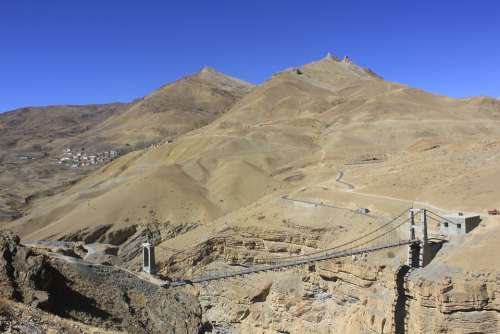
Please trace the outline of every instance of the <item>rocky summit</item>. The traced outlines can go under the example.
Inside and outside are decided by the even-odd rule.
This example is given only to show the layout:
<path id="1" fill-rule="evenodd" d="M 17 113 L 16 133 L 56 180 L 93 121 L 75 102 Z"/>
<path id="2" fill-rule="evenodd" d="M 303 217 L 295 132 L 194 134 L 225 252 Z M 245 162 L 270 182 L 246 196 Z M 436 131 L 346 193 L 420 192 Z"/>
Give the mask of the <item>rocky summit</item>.
<path id="1" fill-rule="evenodd" d="M 261 84 L 255 86 L 207 67 L 129 103 L 92 106 L 33 107 L 0 114 L 0 221 L 0 285 L 0 330 L 8 332 L 26 332 L 34 328 L 65 333 L 375 333 L 500 333 L 499 201 L 500 197 L 500 100 L 487 97 L 453 99 L 385 80 L 374 71 L 357 65 L 355 59 L 328 55 L 322 59 L 278 72 Z"/>

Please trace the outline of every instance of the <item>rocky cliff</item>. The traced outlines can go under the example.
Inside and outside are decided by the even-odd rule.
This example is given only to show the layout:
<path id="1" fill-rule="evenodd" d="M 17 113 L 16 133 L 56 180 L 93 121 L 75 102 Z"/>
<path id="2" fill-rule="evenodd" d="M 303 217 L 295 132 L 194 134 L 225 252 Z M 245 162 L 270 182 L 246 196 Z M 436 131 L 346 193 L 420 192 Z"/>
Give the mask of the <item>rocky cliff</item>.
<path id="1" fill-rule="evenodd" d="M 54 322 L 61 324 L 67 318 L 78 322 L 110 330 L 125 331 L 131 333 L 196 333 L 201 326 L 201 310 L 195 299 L 190 295 L 182 291 L 167 291 L 139 278 L 132 274 L 114 267 L 96 265 L 92 267 L 76 258 L 58 254 L 41 254 L 19 244 L 19 238 L 10 233 L 1 233 L 0 238 L 0 299 L 2 303 L 10 305 L 7 312 L 2 312 L 0 319 L 0 328 L 12 330 L 19 329 L 23 324 L 13 315 L 17 313 L 11 310 L 20 309 L 15 303 L 22 303 L 30 307 L 23 313 L 32 314 L 29 318 L 35 328 L 47 328 L 42 322 L 37 322 L 40 312 L 55 315 L 60 318 Z"/>
<path id="2" fill-rule="evenodd" d="M 490 273 L 484 271 L 466 272 L 456 267 L 443 267 L 439 260 L 424 268 L 412 269 L 403 264 L 407 248 L 379 253 L 323 262 L 308 266 L 279 272 L 269 272 L 251 276 L 240 277 L 189 288 L 197 295 L 203 310 L 204 331 L 215 333 L 467 333 L 497 333 L 499 317 L 499 276 L 494 270 Z M 310 231 L 276 234 L 271 231 L 254 229 L 233 231 L 236 235 L 210 239 L 188 251 L 173 256 L 164 265 L 163 272 L 173 277 L 196 276 L 203 273 L 229 271 L 258 263 L 277 254 L 285 255 L 312 251 L 309 247 L 320 242 L 320 234 Z"/>
<path id="3" fill-rule="evenodd" d="M 203 319 L 217 333 L 358 333 L 495 333 L 499 333 L 498 275 L 464 276 L 448 277 L 438 281 L 424 278 L 418 268 L 405 277 L 404 292 L 398 304 L 397 266 L 373 263 L 371 259 L 349 260 L 330 262 L 293 271 L 261 274 L 257 277 L 213 283 L 200 289 L 199 298 L 203 308 Z"/>
<path id="4" fill-rule="evenodd" d="M 500 329 L 500 273 L 494 271 L 490 273 L 466 273 L 458 271 L 453 274 L 452 270 L 440 271 L 447 274 L 435 275 L 436 267 L 441 267 L 435 264 L 434 268 L 428 268 L 413 272 L 409 276 L 406 287 L 408 296 L 407 309 L 407 333 L 498 333 Z"/>

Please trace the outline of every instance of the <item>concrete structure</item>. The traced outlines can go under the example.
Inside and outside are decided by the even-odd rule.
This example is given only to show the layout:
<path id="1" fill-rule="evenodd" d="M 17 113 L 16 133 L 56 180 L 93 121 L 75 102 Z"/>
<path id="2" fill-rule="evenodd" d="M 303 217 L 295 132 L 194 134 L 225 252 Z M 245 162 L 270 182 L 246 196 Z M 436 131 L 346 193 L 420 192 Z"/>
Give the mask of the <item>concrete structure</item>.
<path id="1" fill-rule="evenodd" d="M 362 214 L 367 214 L 371 211 L 367 208 L 359 208 L 355 211 L 357 211 L 357 213 Z"/>
<path id="2" fill-rule="evenodd" d="M 440 233 L 446 235 L 462 235 L 468 233 L 478 226 L 481 220 L 479 215 L 465 215 L 461 213 L 456 214 L 444 215 L 442 220 L 440 223 Z"/>
<path id="3" fill-rule="evenodd" d="M 414 268 L 424 267 L 430 263 L 443 244 L 439 242 L 429 241 L 428 234 L 428 224 L 427 209 L 413 209 L 409 209 L 409 216 L 408 220 L 409 224 L 409 240 L 418 240 L 419 242 L 409 244 L 407 264 L 409 267 Z M 416 219 L 416 215 L 420 215 L 420 222 L 417 226 Z"/>
<path id="4" fill-rule="evenodd" d="M 412 268 L 419 267 L 419 259 L 420 247 L 420 243 L 416 243 L 408 245 L 408 252 L 407 265 Z M 408 235 L 409 240 L 415 240 L 416 238 L 415 213 L 416 209 L 409 209 L 408 213 L 409 217 L 408 216 L 409 230 L 409 237 Z"/>
<path id="5" fill-rule="evenodd" d="M 156 274 L 155 257 L 154 247 L 151 243 L 147 242 L 142 244 L 143 248 L 143 271 L 149 274 Z"/>

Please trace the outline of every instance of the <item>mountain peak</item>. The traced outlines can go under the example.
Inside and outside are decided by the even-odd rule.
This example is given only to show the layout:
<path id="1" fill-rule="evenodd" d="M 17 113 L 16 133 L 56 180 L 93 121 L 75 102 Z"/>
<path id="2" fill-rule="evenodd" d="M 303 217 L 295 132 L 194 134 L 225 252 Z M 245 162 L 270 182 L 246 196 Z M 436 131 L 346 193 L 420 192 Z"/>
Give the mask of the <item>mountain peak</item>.
<path id="1" fill-rule="evenodd" d="M 216 77 L 230 77 L 212 67 L 208 66 L 205 66 L 198 71 L 199 72 L 194 73 L 194 76 L 197 76 L 203 79 L 208 79 L 208 80 L 212 79 Z"/>
<path id="2" fill-rule="evenodd" d="M 212 74 L 215 73 L 219 73 L 218 71 L 213 68 L 209 66 L 205 66 L 198 72 L 202 74 L 206 74 L 210 73 Z"/>
<path id="3" fill-rule="evenodd" d="M 324 57 L 319 61 L 329 61 L 340 62 L 350 64 L 352 63 L 351 59 L 347 55 L 341 60 L 336 56 L 329 52 L 328 52 L 325 57 Z"/>
<path id="4" fill-rule="evenodd" d="M 352 79 L 370 80 L 373 79 L 383 79 L 371 70 L 360 66 L 352 62 L 348 56 L 345 57 L 341 60 L 331 53 L 327 53 L 323 58 L 305 64 L 298 67 L 290 67 L 273 75 L 271 79 L 282 80 L 279 78 L 290 78 L 290 74 L 295 78 L 300 78 L 300 80 L 308 82 L 326 89 L 336 90 L 346 82 L 352 85 Z"/>
<path id="5" fill-rule="evenodd" d="M 214 84 L 220 85 L 221 87 L 234 89 L 235 88 L 247 90 L 251 88 L 253 85 L 240 79 L 227 75 L 213 68 L 208 66 L 204 66 L 201 70 L 193 75 L 193 77 L 196 77 L 205 81 L 208 81 Z"/>
<path id="6" fill-rule="evenodd" d="M 322 59 L 325 60 L 339 61 L 339 58 L 329 52 L 328 52 L 324 58 Z"/>
<path id="7" fill-rule="evenodd" d="M 351 64 L 352 62 L 350 58 L 346 55 L 346 57 L 345 55 L 342 61 L 344 63 Z"/>

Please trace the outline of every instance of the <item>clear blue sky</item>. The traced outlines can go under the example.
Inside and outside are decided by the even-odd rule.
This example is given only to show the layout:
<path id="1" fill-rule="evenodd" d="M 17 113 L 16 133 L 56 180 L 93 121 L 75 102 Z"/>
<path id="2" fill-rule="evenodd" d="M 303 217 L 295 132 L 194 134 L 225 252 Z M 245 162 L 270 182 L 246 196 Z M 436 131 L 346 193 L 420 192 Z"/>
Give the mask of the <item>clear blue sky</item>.
<path id="1" fill-rule="evenodd" d="M 101 103 L 115 101 L 127 101 L 144 95 L 163 84 L 196 71 L 205 65 L 254 83 L 260 83 L 273 73 L 287 67 L 303 64 L 322 57 L 329 51 L 339 56 L 349 55 L 357 64 L 369 67 L 387 79 L 404 83 L 438 93 L 458 97 L 476 95 L 500 96 L 500 1 L 404 1 L 367 0 L 363 1 L 224 0 L 184 1 L 72 0 L 0 0 L 0 111 L 33 105 Z"/>

